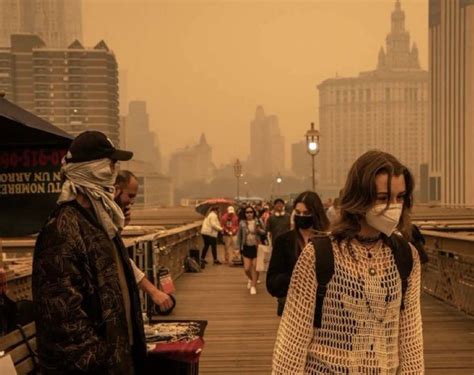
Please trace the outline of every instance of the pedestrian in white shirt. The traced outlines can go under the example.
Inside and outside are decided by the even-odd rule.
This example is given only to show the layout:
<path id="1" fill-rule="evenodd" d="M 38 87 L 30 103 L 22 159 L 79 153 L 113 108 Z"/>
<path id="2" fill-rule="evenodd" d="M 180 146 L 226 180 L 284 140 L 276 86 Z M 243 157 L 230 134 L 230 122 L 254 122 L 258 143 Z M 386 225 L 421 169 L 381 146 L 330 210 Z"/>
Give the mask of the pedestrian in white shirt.
<path id="1" fill-rule="evenodd" d="M 203 222 L 201 230 L 201 234 L 204 241 L 204 245 L 201 256 L 201 261 L 207 265 L 206 257 L 209 247 L 211 247 L 214 265 L 218 265 L 223 264 L 218 260 L 217 253 L 217 239 L 219 232 L 223 231 L 218 215 L 219 209 L 217 206 L 213 206 L 210 210 Z"/>

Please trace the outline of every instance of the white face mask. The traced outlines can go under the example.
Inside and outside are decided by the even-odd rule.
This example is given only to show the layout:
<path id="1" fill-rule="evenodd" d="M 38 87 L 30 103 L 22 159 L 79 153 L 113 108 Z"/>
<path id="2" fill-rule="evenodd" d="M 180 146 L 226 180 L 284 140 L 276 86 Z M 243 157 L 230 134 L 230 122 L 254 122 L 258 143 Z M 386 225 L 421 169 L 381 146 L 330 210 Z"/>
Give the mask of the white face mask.
<path id="1" fill-rule="evenodd" d="M 386 210 L 386 203 L 376 205 L 369 210 L 366 214 L 366 220 L 369 225 L 375 229 L 383 233 L 387 236 L 390 236 L 394 232 L 398 225 L 402 212 L 403 205 L 399 203 L 400 204 L 391 204 Z"/>

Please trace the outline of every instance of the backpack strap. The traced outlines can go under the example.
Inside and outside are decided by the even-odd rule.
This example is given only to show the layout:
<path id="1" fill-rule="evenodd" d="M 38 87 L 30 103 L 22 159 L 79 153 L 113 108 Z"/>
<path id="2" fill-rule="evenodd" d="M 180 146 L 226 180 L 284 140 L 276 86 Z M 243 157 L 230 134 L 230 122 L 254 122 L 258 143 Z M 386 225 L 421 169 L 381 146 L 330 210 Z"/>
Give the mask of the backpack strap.
<path id="1" fill-rule="evenodd" d="M 416 225 L 412 224 L 412 240 L 411 242 L 415 247 L 417 249 L 421 264 L 425 264 L 425 263 L 429 262 L 429 258 L 426 252 L 424 247 L 426 243 L 426 241 L 423 235 L 420 230 Z"/>
<path id="2" fill-rule="evenodd" d="M 327 285 L 331 279 L 334 273 L 334 257 L 331 240 L 327 235 L 323 237 L 313 237 L 311 240 L 315 249 L 315 256 L 316 258 L 315 267 L 317 282 L 316 300 L 314 317 L 314 321 L 313 323 L 314 327 L 321 328 L 322 320 L 322 312 L 324 299 L 327 291 Z"/>
<path id="3" fill-rule="evenodd" d="M 408 279 L 410 275 L 413 268 L 413 260 L 412 251 L 410 246 L 407 240 L 400 235 L 393 233 L 388 239 L 401 280 L 402 284 L 402 293 L 401 310 L 403 310 L 405 306 L 404 304 L 406 291 L 408 286 Z"/>

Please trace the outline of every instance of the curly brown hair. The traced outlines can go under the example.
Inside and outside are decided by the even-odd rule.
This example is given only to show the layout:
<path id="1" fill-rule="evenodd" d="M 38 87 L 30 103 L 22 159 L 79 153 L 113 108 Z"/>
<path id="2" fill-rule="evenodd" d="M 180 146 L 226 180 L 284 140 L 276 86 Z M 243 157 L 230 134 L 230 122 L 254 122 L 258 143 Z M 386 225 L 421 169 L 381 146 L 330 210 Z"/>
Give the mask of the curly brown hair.
<path id="1" fill-rule="evenodd" d="M 391 196 L 391 180 L 393 176 L 404 176 L 406 188 L 406 194 L 404 199 L 402 215 L 397 228 L 407 239 L 411 239 L 411 229 L 410 214 L 413 203 L 414 180 L 412 175 L 408 168 L 401 163 L 392 155 L 388 153 L 376 150 L 372 150 L 365 153 L 356 160 L 349 171 L 345 186 L 344 186 L 340 202 L 340 216 L 338 221 L 334 226 L 332 230 L 332 235 L 339 241 L 346 239 L 350 240 L 356 236 L 361 229 L 360 223 L 365 217 L 366 212 L 372 207 L 377 198 L 376 184 L 375 181 L 377 175 L 382 174 L 388 174 L 387 188 L 389 197 Z"/>

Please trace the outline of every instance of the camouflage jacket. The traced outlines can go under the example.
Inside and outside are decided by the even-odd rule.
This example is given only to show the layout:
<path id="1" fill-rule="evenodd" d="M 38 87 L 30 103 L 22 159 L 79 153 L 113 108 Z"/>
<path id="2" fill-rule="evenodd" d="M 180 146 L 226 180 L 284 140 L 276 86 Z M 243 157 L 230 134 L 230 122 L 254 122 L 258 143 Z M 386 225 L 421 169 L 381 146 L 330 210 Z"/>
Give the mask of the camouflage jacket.
<path id="1" fill-rule="evenodd" d="M 119 235 L 112 242 L 92 214 L 74 201 L 60 206 L 51 216 L 40 233 L 36 243 L 34 254 L 32 288 L 36 311 L 37 348 L 42 373 L 53 374 L 70 373 L 131 374 L 140 372 L 140 367 L 144 362 L 146 350 L 138 291 L 125 247 Z M 119 284 L 117 267 L 113 255 L 117 250 L 122 260 L 129 290 L 133 325 L 134 346 L 130 347 L 128 329 L 121 289 Z"/>

